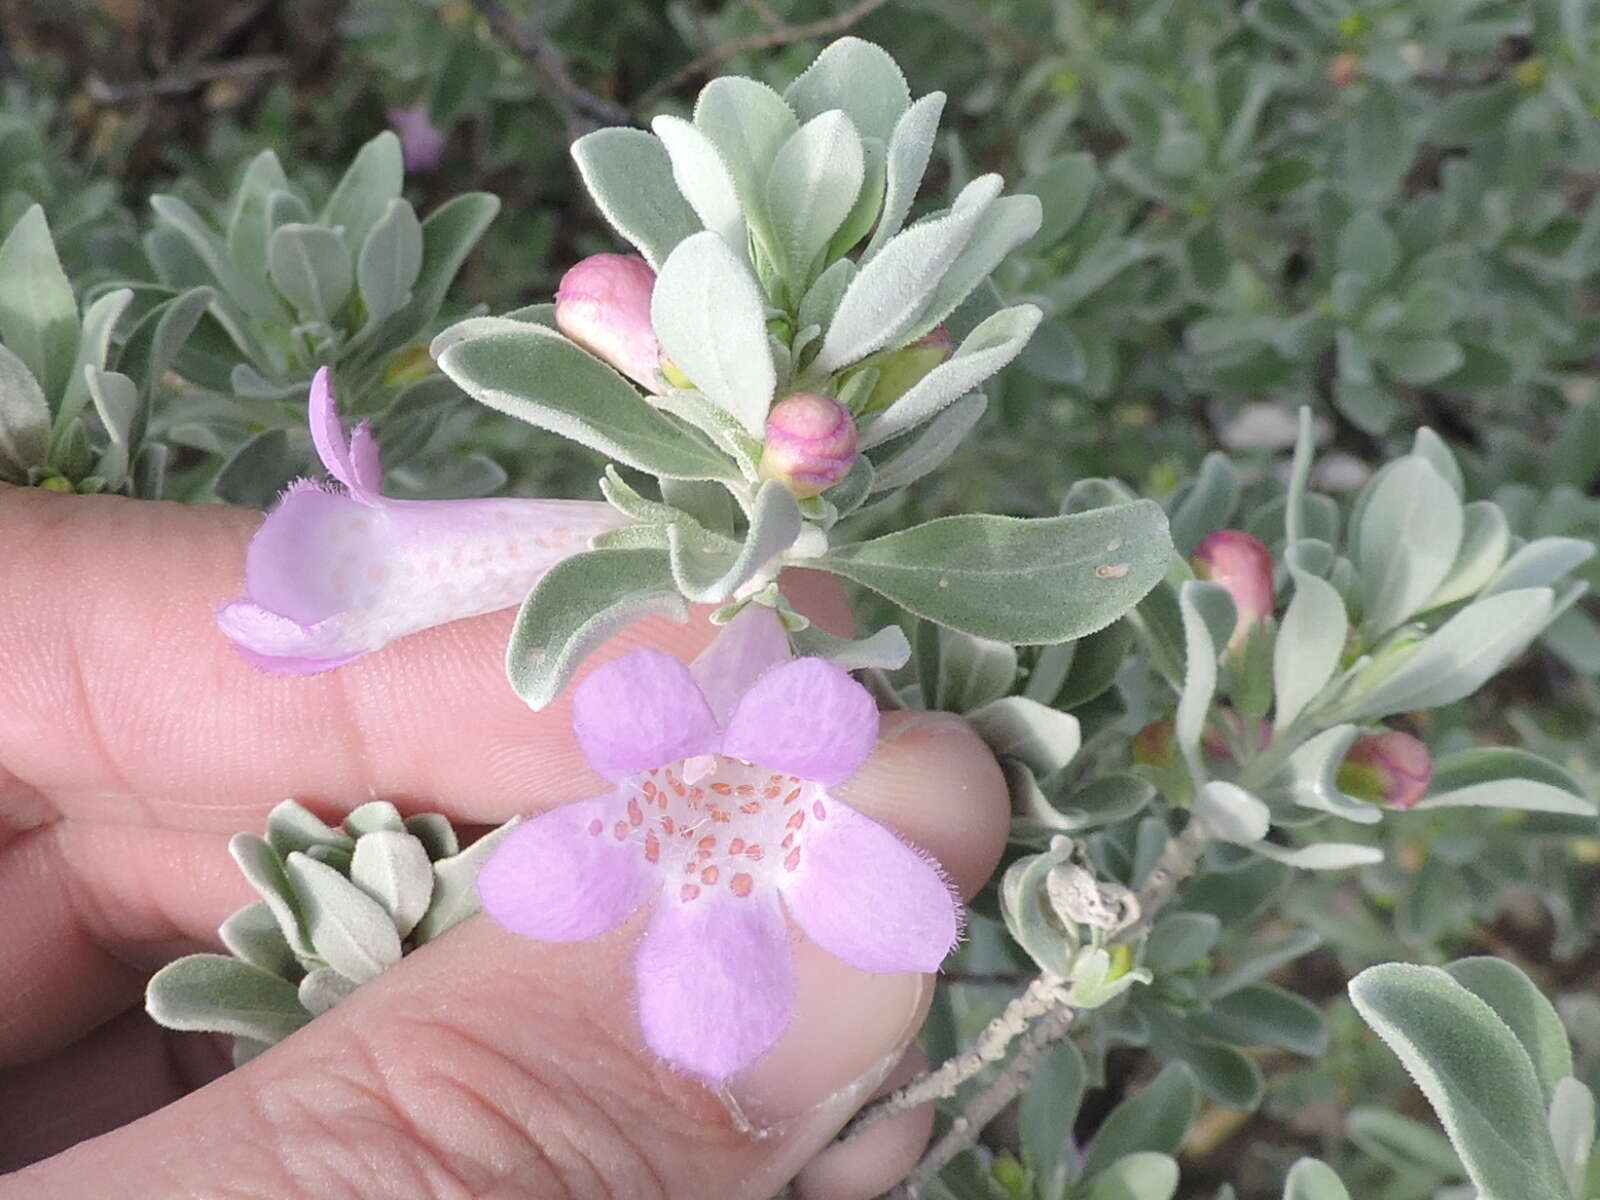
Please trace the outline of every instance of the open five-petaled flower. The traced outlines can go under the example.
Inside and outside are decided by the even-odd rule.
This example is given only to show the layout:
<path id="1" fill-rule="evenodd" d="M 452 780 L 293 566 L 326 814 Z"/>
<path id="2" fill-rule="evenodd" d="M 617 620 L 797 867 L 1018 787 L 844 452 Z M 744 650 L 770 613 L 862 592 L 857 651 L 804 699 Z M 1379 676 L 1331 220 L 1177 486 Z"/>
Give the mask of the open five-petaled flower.
<path id="1" fill-rule="evenodd" d="M 323 465 L 344 490 L 301 479 L 290 487 L 251 540 L 246 556 L 246 594 L 218 611 L 219 626 L 252 663 L 280 674 L 310 674 L 332 669 L 401 637 L 435 625 L 519 604 L 542 575 L 562 559 L 586 549 L 592 537 L 626 522 L 616 510 L 600 502 L 516 499 L 398 500 L 381 495 L 383 473 L 375 440 L 364 421 L 347 441 L 338 415 L 327 367 L 315 375 L 308 400 L 311 435 Z"/>
<path id="2" fill-rule="evenodd" d="M 512 831 L 481 870 L 477 886 L 486 911 L 509 930 L 556 943 L 588 939 L 611 930 L 654 896 L 656 902 L 635 963 L 643 1039 L 663 1059 L 710 1081 L 721 1081 L 757 1060 L 786 1029 L 795 993 L 793 952 L 784 910 L 808 939 L 861 970 L 876 973 L 936 970 L 958 934 L 960 906 L 935 862 L 830 793 L 863 765 L 875 745 L 879 716 L 870 694 L 838 667 L 820 658 L 791 659 L 786 636 L 773 611 L 753 604 L 730 623 L 691 668 L 661 651 L 637 650 L 599 668 L 580 685 L 574 697 L 574 730 L 589 763 L 615 786 L 603 796 L 555 809 Z"/>

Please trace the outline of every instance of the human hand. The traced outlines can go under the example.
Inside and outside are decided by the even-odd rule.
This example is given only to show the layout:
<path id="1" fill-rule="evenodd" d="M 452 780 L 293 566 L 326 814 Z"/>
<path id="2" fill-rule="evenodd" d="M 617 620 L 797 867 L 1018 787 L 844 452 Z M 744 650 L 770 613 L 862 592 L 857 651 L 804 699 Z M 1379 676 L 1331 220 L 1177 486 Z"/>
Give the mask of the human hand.
<path id="1" fill-rule="evenodd" d="M 0 1180 L 0 1199 L 158 1196 L 391 1197 L 769 1196 L 794 1176 L 801 1197 L 867 1197 L 892 1184 L 921 1151 L 931 1114 L 922 1111 L 881 1123 L 848 1145 L 828 1147 L 837 1129 L 893 1072 L 913 1069 L 903 1052 L 920 1024 L 929 993 L 923 976 L 867 976 L 801 940 L 797 1009 L 781 1042 L 721 1096 L 652 1058 L 638 1035 L 629 962 L 643 919 L 590 942 L 562 946 L 521 939 L 478 917 L 412 956 L 276 1049 L 196 1092 L 224 1068 L 212 1039 L 161 1032 L 137 1009 L 148 971 L 180 953 L 214 947 L 217 923 L 253 897 L 225 850 L 231 833 L 260 828 L 274 802 L 294 795 L 335 816 L 378 794 L 406 809 L 443 811 L 458 823 L 489 825 L 601 791 L 572 740 L 567 698 L 534 714 L 506 686 L 501 665 L 511 611 L 433 629 L 327 676 L 284 680 L 251 670 L 214 629 L 212 611 L 237 591 L 244 544 L 259 518 L 245 512 L 0 489 L 0 911 L 9 917 L 0 957 L 12 1002 L 0 1009 L 0 1170 L 75 1147 Z M 983 744 L 954 717 L 886 713 L 878 752 L 840 796 L 933 853 L 967 896 L 989 876 L 1006 834 L 1005 787 Z M 634 625 L 593 658 L 591 665 L 646 644 L 689 659 L 712 635 L 703 615 L 686 626 L 655 620 Z M 826 628 L 849 624 L 841 597 L 824 580 L 798 577 L 790 592 Z"/>

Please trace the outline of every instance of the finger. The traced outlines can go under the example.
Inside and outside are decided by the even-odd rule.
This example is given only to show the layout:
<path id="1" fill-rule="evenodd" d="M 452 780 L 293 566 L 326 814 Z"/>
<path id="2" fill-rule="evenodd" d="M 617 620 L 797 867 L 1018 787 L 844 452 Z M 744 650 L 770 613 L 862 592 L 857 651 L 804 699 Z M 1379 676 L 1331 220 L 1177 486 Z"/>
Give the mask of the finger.
<path id="1" fill-rule="evenodd" d="M 478 917 L 411 957 L 245 1069 L 119 1132 L 96 1139 L 0 1183 L 0 1197 L 94 1194 L 112 1199 L 215 1190 L 218 1183 L 289 1199 L 383 1189 L 389 1195 L 715 1196 L 768 1197 L 801 1170 L 893 1069 L 922 1019 L 930 991 L 923 975 L 864 975 L 801 940 L 796 947 L 798 994 L 794 1015 L 778 1046 L 719 1095 L 655 1059 L 640 1040 L 630 965 L 645 913 L 622 928 L 588 942 L 560 946 L 518 938 Z M 952 770 L 968 782 L 939 818 L 920 820 L 915 835 L 958 856 L 957 879 L 992 868 L 1001 843 L 983 831 L 1000 828 L 1006 801 L 1001 775 L 976 738 L 947 721 L 891 731 L 853 790 L 852 804 L 912 835 L 904 816 L 947 788 Z"/>
<path id="2" fill-rule="evenodd" d="M 241 587 L 244 548 L 260 517 L 240 510 L 127 501 L 114 497 L 59 497 L 31 489 L 0 488 L 0 561 L 27 566 L 0 573 L 0 675 L 13 685 L 0 731 L 0 762 L 15 780 L 0 798 L 37 790 L 74 817 L 227 831 L 258 826 L 268 806 L 290 794 L 347 806 L 373 795 L 420 795 L 456 819 L 497 823 L 535 806 L 578 798 L 597 783 L 573 747 L 565 700 L 533 714 L 506 684 L 502 662 L 514 615 L 510 610 L 429 630 L 326 675 L 307 678 L 272 677 L 244 663 L 216 628 L 213 613 Z M 713 634 L 701 610 L 688 625 L 657 619 L 640 622 L 612 642 L 589 665 L 646 643 L 688 658 Z M 798 572 L 790 586 L 795 602 L 830 630 L 849 620 L 837 584 Z"/>
<path id="3" fill-rule="evenodd" d="M 870 1200 L 888 1191 L 908 1175 L 926 1147 L 933 1123 L 934 1107 L 931 1102 L 882 1121 L 847 1141 L 830 1145 L 819 1153 L 796 1178 L 792 1191 L 794 1200 Z M 912 1046 L 875 1094 L 874 1099 L 899 1087 L 927 1069 L 927 1059 L 918 1046 Z"/>

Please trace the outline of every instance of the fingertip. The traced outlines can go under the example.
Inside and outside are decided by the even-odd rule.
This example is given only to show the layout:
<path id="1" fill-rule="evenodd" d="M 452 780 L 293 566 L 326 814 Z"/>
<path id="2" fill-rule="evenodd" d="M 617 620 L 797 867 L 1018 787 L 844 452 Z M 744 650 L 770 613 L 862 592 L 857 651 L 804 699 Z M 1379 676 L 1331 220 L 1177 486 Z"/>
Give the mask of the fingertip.
<path id="1" fill-rule="evenodd" d="M 820 1152 L 792 1182 L 793 1200 L 868 1200 L 887 1192 L 909 1174 L 927 1146 L 936 1112 L 931 1102 L 883 1120 L 846 1141 L 835 1142 Z M 918 1046 L 912 1045 L 874 1094 L 875 1099 L 894 1091 L 928 1069 L 926 1056 Z"/>

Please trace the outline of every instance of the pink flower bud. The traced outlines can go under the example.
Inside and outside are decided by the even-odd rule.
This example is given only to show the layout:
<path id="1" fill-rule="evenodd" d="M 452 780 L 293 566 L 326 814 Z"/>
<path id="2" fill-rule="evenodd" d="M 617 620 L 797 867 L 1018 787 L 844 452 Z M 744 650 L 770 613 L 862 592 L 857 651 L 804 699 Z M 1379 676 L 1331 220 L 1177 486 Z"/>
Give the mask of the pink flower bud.
<path id="1" fill-rule="evenodd" d="M 1132 741 L 1131 750 L 1133 761 L 1141 765 L 1163 769 L 1171 767 L 1175 761 L 1175 723 L 1170 719 L 1164 719 L 1149 724 L 1140 729 Z"/>
<path id="2" fill-rule="evenodd" d="M 661 355 L 651 319 L 651 299 L 656 277 L 651 267 L 638 255 L 604 253 L 587 257 L 568 270 L 562 279 L 555 296 L 555 322 L 564 335 L 654 394 L 663 391 L 658 375 Z"/>
<path id="3" fill-rule="evenodd" d="M 430 173 L 439 167 L 447 140 L 447 134 L 433 124 L 427 106 L 421 104 L 406 108 L 389 109 L 388 118 L 400 137 L 404 167 L 409 173 Z"/>
<path id="4" fill-rule="evenodd" d="M 1351 795 L 1403 811 L 1415 807 L 1426 795 L 1432 780 L 1433 766 L 1427 745 L 1411 735 L 1397 730 L 1388 730 L 1380 734 L 1360 737 L 1354 742 L 1338 772 L 1336 782 L 1340 789 Z"/>
<path id="5" fill-rule="evenodd" d="M 811 393 L 795 393 L 775 404 L 767 417 L 765 449 L 760 464 L 761 478 L 781 480 L 797 498 L 815 497 L 841 480 L 857 460 L 857 429 L 848 412 L 833 398 Z"/>
<path id="6" fill-rule="evenodd" d="M 1238 644 L 1255 624 L 1271 616 L 1274 610 L 1273 562 L 1270 552 L 1258 538 L 1239 530 L 1227 529 L 1215 532 L 1203 539 L 1195 551 L 1192 560 L 1194 571 L 1199 578 L 1220 584 L 1230 594 L 1236 608 L 1237 622 L 1230 644 Z"/>

